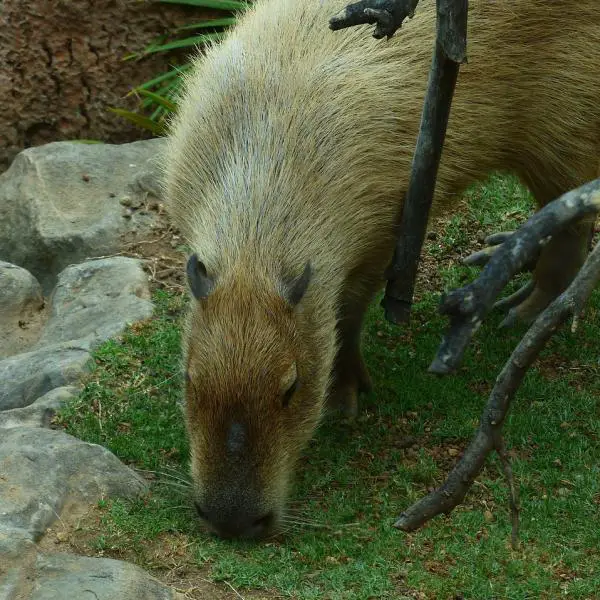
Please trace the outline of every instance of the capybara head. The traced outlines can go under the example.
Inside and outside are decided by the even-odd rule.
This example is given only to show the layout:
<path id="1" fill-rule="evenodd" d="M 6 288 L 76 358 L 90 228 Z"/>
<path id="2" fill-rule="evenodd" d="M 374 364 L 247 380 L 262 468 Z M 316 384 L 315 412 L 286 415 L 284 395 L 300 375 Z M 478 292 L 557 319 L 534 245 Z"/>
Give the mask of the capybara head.
<path id="1" fill-rule="evenodd" d="M 242 270 L 222 278 L 209 272 L 196 255 L 192 255 L 187 264 L 188 281 L 193 297 L 185 337 L 186 397 L 186 422 L 190 444 L 194 502 L 199 515 L 213 531 L 222 537 L 259 538 L 276 530 L 284 511 L 291 474 L 300 451 L 312 434 L 321 415 L 323 393 L 310 378 L 314 363 L 298 329 L 298 313 L 310 282 L 311 268 L 308 262 L 303 272 L 274 285 L 267 280 L 257 281 L 258 275 Z"/>

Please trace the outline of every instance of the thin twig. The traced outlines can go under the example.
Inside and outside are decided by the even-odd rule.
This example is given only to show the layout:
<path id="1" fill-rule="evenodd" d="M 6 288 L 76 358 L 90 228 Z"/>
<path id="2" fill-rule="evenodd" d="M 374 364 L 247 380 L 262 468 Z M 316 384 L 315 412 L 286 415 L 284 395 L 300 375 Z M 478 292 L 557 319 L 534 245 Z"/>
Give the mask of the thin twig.
<path id="1" fill-rule="evenodd" d="M 224 580 L 224 583 L 234 592 L 236 596 L 242 600 L 244 600 L 244 598 L 233 586 L 233 585 L 226 580 Z"/>

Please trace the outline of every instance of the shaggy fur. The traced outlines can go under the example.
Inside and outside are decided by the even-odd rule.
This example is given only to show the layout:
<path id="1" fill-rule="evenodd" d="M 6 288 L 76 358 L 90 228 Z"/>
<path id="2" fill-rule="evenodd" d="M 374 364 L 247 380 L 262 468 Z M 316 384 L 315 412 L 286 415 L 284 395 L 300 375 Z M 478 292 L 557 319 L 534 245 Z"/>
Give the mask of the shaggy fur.
<path id="1" fill-rule="evenodd" d="M 331 32 L 327 20 L 344 6 L 347 0 L 259 0 L 222 43 L 197 58 L 182 95 L 165 156 L 165 188 L 170 216 L 216 282 L 210 298 L 192 304 L 183 343 L 187 374 L 187 420 L 197 498 L 204 516 L 222 533 L 232 521 L 232 534 L 253 534 L 246 522 L 264 514 L 272 515 L 269 529 L 283 513 L 290 474 L 297 456 L 316 428 L 329 393 L 332 403 L 354 412 L 357 393 L 370 387 L 360 353 L 359 336 L 364 310 L 383 283 L 383 271 L 391 258 L 402 193 L 406 190 L 427 82 L 435 29 L 434 0 L 420 0 L 416 15 L 390 41 L 373 39 L 371 26 Z M 600 153 L 600 13 L 596 0 L 470 0 L 467 64 L 461 67 L 438 178 L 435 207 L 446 211 L 463 187 L 497 168 L 519 174 L 541 204 L 597 176 Z M 542 304 L 564 287 L 582 260 L 588 223 L 556 239 L 545 250 L 536 273 L 538 287 L 545 295 Z M 297 308 L 284 301 L 285 279 L 299 275 L 310 260 L 313 274 L 306 293 Z M 283 380 L 295 364 L 300 384 L 287 407 L 282 401 Z M 234 423 L 237 439 L 238 454 L 227 441 Z"/>

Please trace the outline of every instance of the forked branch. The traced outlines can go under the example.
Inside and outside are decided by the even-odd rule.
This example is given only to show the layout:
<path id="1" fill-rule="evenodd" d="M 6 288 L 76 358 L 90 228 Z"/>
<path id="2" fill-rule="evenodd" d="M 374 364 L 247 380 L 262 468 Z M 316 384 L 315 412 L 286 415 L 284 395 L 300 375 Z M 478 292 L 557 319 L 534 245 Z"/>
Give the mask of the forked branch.
<path id="1" fill-rule="evenodd" d="M 330 27 L 333 31 L 362 24 L 376 24 L 373 35 L 377 40 L 384 37 L 391 38 L 407 17 L 412 18 L 419 0 L 362 0 L 358 2 L 350 4 L 343 10 L 330 19 Z"/>
<path id="2" fill-rule="evenodd" d="M 429 368 L 430 373 L 445 374 L 452 372 L 459 366 L 465 351 L 472 337 L 494 305 L 495 300 L 512 277 L 526 266 L 539 252 L 539 248 L 549 236 L 586 215 L 600 211 L 600 177 L 565 194 L 547 205 L 535 214 L 503 243 L 502 247 L 493 254 L 481 273 L 475 281 L 459 289 L 451 291 L 442 300 L 440 312 L 450 317 L 450 327 L 442 341 L 437 354 Z"/>
<path id="3" fill-rule="evenodd" d="M 518 523 L 518 502 L 512 481 L 512 475 L 504 449 L 502 434 L 502 426 L 512 401 L 528 369 L 559 326 L 571 316 L 575 318 L 581 313 L 591 294 L 600 280 L 600 242 L 595 248 L 567 290 L 556 299 L 535 321 L 512 354 L 497 379 L 481 418 L 478 430 L 463 456 L 440 487 L 413 505 L 400 515 L 394 526 L 405 531 L 415 530 L 439 513 L 448 513 L 462 501 L 474 480 L 480 472 L 488 454 L 493 448 L 499 453 L 511 490 L 511 502 L 513 530 L 513 546 L 516 542 Z M 558 200 L 565 205 L 565 210 L 570 209 L 574 203 L 587 212 L 588 203 L 595 197 L 596 211 L 600 206 L 600 192 L 592 192 L 599 188 L 587 187 L 587 192 L 576 191 L 570 196 Z M 499 264 L 512 267 L 516 263 L 514 253 L 519 253 L 519 245 L 513 245 L 500 250 Z M 587 200 L 581 197 L 583 192 L 588 194 Z"/>

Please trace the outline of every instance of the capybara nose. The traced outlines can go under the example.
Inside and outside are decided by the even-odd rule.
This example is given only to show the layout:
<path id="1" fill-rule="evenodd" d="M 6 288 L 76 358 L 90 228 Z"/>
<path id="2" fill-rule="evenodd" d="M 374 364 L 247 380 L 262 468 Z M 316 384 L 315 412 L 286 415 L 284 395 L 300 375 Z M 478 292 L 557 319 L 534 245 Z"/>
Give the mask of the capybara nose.
<path id="1" fill-rule="evenodd" d="M 228 539 L 236 538 L 253 539 L 257 539 L 263 537 L 271 531 L 275 521 L 273 512 L 261 514 L 244 509 L 221 511 L 211 510 L 195 501 L 195 506 L 199 516 L 205 521 L 218 536 Z"/>

